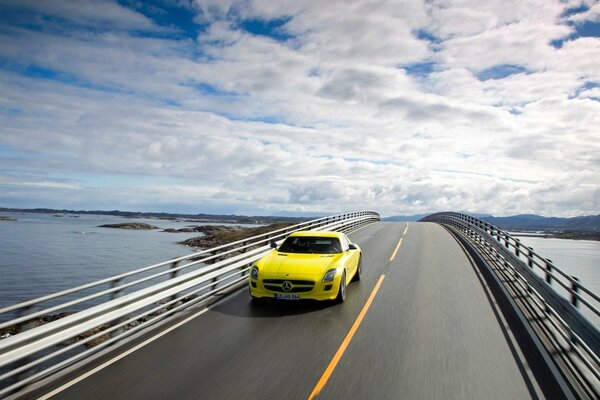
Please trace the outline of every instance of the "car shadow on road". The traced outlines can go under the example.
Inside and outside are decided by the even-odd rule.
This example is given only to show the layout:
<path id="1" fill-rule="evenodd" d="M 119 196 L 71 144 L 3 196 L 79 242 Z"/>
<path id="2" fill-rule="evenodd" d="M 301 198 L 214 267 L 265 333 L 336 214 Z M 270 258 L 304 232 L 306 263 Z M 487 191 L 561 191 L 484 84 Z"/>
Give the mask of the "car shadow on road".
<path id="1" fill-rule="evenodd" d="M 262 299 L 258 300 L 252 299 L 245 291 L 233 295 L 231 299 L 220 304 L 212 308 L 211 311 L 225 314 L 237 317 L 254 318 L 273 318 L 304 314 L 321 311 L 328 308 L 339 306 L 336 303 L 327 301 L 306 300 L 294 301 L 267 299 Z"/>

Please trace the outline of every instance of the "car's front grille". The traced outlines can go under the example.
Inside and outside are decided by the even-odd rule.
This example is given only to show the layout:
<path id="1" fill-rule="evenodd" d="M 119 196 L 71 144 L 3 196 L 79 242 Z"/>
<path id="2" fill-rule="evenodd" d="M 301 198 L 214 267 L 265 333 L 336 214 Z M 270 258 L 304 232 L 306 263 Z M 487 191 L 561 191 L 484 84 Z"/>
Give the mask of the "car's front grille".
<path id="1" fill-rule="evenodd" d="M 302 293 L 311 291 L 314 287 L 315 283 L 314 281 L 300 280 L 271 279 L 270 279 L 263 280 L 263 284 L 266 290 L 283 293 Z M 287 291 L 283 289 L 283 283 L 288 281 L 291 285 L 291 288 Z"/>
<path id="2" fill-rule="evenodd" d="M 304 280 L 297 280 L 277 279 L 265 279 L 264 278 L 263 283 L 268 284 L 278 284 L 280 285 L 287 281 L 288 281 L 294 285 L 314 285 L 314 281 Z"/>

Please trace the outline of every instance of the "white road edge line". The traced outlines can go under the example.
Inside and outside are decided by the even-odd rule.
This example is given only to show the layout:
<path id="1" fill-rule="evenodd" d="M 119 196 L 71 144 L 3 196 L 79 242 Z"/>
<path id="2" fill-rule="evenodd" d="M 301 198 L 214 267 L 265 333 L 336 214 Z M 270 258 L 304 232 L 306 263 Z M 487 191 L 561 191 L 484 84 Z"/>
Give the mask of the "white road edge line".
<path id="1" fill-rule="evenodd" d="M 116 362 L 128 355 L 143 347 L 186 323 L 210 310 L 214 307 L 232 298 L 235 292 L 222 299 L 212 304 L 173 326 L 148 339 L 125 352 L 121 354 L 93 369 L 65 384 L 38 398 L 38 400 L 46 400 L 83 380 L 99 371 Z M 245 289 L 243 287 L 237 291 Z"/>

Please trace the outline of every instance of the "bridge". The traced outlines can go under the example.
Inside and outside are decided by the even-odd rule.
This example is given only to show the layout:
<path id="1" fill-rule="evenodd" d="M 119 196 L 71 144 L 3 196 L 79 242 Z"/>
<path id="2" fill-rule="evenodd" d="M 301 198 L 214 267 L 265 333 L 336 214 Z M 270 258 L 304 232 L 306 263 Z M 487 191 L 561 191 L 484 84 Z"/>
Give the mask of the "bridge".
<path id="1" fill-rule="evenodd" d="M 449 213 L 434 214 L 417 223 L 383 223 L 376 212 L 356 212 L 315 220 L 161 263 L 2 309 L 0 328 L 17 327 L 21 331 L 0 341 L 0 398 L 110 399 L 305 399 L 366 398 L 479 399 L 600 398 L 600 370 L 599 297 L 565 272 L 506 232 L 468 215 Z M 346 302 L 337 305 L 314 302 L 252 302 L 247 292 L 247 278 L 251 264 L 269 251 L 269 242 L 281 241 L 292 231 L 309 229 L 343 231 L 363 250 L 363 273 L 360 281 L 349 285 Z"/>

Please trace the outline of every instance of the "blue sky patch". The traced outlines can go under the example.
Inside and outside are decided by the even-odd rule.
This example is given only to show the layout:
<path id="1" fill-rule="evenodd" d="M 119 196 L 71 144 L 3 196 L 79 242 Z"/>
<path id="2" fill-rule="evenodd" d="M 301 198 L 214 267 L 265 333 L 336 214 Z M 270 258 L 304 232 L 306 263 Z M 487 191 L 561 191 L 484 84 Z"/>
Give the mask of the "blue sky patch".
<path id="1" fill-rule="evenodd" d="M 421 78 L 426 77 L 432 73 L 435 69 L 436 63 L 432 61 L 425 61 L 427 62 L 414 63 L 402 65 L 398 66 L 405 70 L 407 74 L 417 77 Z"/>
<path id="2" fill-rule="evenodd" d="M 199 91 L 201 94 L 209 96 L 233 97 L 236 97 L 240 95 L 239 93 L 224 90 L 219 88 L 218 86 L 207 83 L 195 83 L 188 85 L 191 87 Z"/>
<path id="3" fill-rule="evenodd" d="M 583 85 L 578 88 L 573 95 L 569 97 L 571 99 L 579 97 L 582 93 L 586 91 L 591 89 L 600 87 L 600 83 L 591 81 L 588 81 Z M 589 97 L 593 100 L 599 101 L 598 100 L 600 99 L 593 97 Z"/>
<path id="4" fill-rule="evenodd" d="M 421 29 L 413 31 L 413 33 L 418 39 L 427 41 L 433 44 L 439 43 L 440 42 L 440 38 L 436 36 L 432 33 L 424 29 Z"/>
<path id="5" fill-rule="evenodd" d="M 8 61 L 4 59 L 0 58 L 0 70 L 10 71 L 30 78 L 50 80 L 73 86 L 113 93 L 121 92 L 123 91 L 113 86 L 112 86 L 90 82 L 82 79 L 73 74 L 68 73 L 32 64 L 27 66 Z"/>
<path id="6" fill-rule="evenodd" d="M 95 83 L 81 79 L 75 75 L 59 71 L 32 65 L 30 65 L 23 70 L 22 74 L 27 77 L 45 79 L 51 80 L 78 87 L 112 93 L 124 92 L 123 91 L 113 86 Z"/>
<path id="7" fill-rule="evenodd" d="M 566 41 L 570 41 L 575 40 L 582 37 L 600 37 L 600 22 L 592 21 L 584 21 L 577 23 L 569 23 L 568 25 L 574 28 L 574 32 L 567 36 L 559 39 L 552 40 L 550 43 L 553 47 L 557 48 L 561 48 Z"/>
<path id="8" fill-rule="evenodd" d="M 291 17 L 284 17 L 282 18 L 268 20 L 256 19 L 252 19 L 241 21 L 239 25 L 241 29 L 255 35 L 268 37 L 279 42 L 285 42 L 293 38 L 294 36 L 289 34 L 285 29 L 284 26 L 287 22 L 291 20 Z"/>
<path id="9" fill-rule="evenodd" d="M 121 6 L 129 8 L 141 14 L 155 22 L 159 26 L 171 28 L 178 32 L 177 36 L 195 39 L 197 35 L 208 28 L 208 24 L 199 24 L 194 21 L 195 15 L 194 11 L 188 7 L 178 6 L 176 2 L 158 1 L 143 1 L 145 2 L 120 0 L 119 3 Z"/>
<path id="10" fill-rule="evenodd" d="M 267 124 L 283 124 L 282 119 L 278 118 L 274 116 L 265 115 L 249 116 L 245 116 L 247 117 L 242 116 L 225 113 L 217 113 L 233 121 L 255 122 L 259 122 Z"/>
<path id="11" fill-rule="evenodd" d="M 561 15 L 561 17 L 568 17 L 588 11 L 590 8 L 589 6 L 583 3 L 581 3 L 581 4 L 575 7 L 573 7 L 565 9 Z"/>
<path id="12" fill-rule="evenodd" d="M 506 64 L 497 65 L 481 71 L 475 74 L 480 81 L 492 80 L 503 79 L 509 76 L 522 73 L 527 72 L 527 69 L 523 67 L 518 65 Z"/>
<path id="13" fill-rule="evenodd" d="M 183 105 L 179 102 L 171 99 L 164 99 L 160 101 L 166 105 L 172 107 L 180 108 Z"/>
<path id="14" fill-rule="evenodd" d="M 575 38 L 580 37 L 600 37 L 600 22 L 590 21 L 586 21 L 582 23 L 575 25 Z"/>

